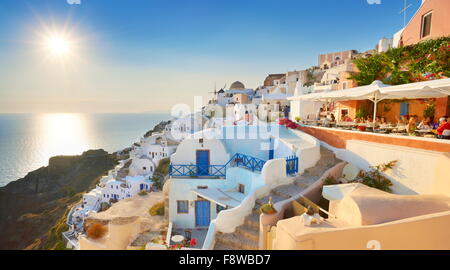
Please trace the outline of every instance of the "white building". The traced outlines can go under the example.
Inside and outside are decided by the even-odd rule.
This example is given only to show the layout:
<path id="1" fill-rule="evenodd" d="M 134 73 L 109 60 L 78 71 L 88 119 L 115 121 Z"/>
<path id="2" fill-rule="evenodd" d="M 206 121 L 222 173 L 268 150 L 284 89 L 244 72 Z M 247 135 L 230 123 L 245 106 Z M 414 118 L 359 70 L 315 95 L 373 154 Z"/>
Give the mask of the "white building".
<path id="1" fill-rule="evenodd" d="M 290 101 L 291 109 L 291 113 L 290 117 L 295 120 L 296 118 L 305 119 L 310 119 L 312 120 L 317 118 L 317 114 L 322 107 L 324 102 L 307 101 L 298 99 L 303 95 L 311 93 L 311 88 L 303 86 L 303 82 L 299 81 L 296 88 L 294 96 L 287 99 Z"/>
<path id="2" fill-rule="evenodd" d="M 317 162 L 320 157 L 319 144 L 309 136 L 291 131 L 277 125 L 270 125 L 265 127 L 247 127 L 235 126 L 206 130 L 195 134 L 181 142 L 177 151 L 171 158 L 171 177 L 164 188 L 168 193 L 169 203 L 169 220 L 176 229 L 189 229 L 208 228 L 208 235 L 203 246 L 209 247 L 216 231 L 225 232 L 233 232 L 236 227 L 242 224 L 245 217 L 251 213 L 256 199 L 266 196 L 275 187 L 289 183 L 293 178 L 288 177 L 286 171 L 287 163 L 285 158 L 294 155 L 305 157 L 302 166 L 311 167 Z M 263 134 L 265 129 L 268 134 Z M 302 136 L 309 137 L 305 140 Z M 300 172 L 305 168 L 299 168 Z"/>
<path id="3" fill-rule="evenodd" d="M 273 159 L 281 159 L 281 167 L 277 169 L 280 176 L 286 175 L 286 157 L 298 154 L 298 150 L 291 144 L 297 136 L 281 126 L 282 131 L 278 130 L 279 125 L 270 125 L 264 132 L 264 128 L 254 128 L 235 126 L 206 130 L 192 135 L 181 142 L 176 152 L 171 156 L 171 177 L 169 191 L 169 221 L 179 228 L 190 228 L 207 227 L 220 211 L 233 208 L 239 206 L 244 199 L 266 183 L 267 179 L 262 173 L 266 161 Z M 245 161 L 246 166 L 235 167 L 237 160 Z"/>
<path id="4" fill-rule="evenodd" d="M 152 186 L 152 181 L 147 178 L 143 176 L 126 176 L 125 181 L 109 180 L 101 190 L 102 194 L 101 201 L 103 202 L 110 203 L 112 199 L 117 201 L 135 196 L 142 191 L 150 191 Z"/>
<path id="5" fill-rule="evenodd" d="M 379 42 L 377 48 L 378 46 L 378 52 L 380 53 L 385 52 L 392 48 L 393 48 L 394 44 L 394 39 L 392 38 L 382 38 Z"/>
<path id="6" fill-rule="evenodd" d="M 178 118 L 174 120 L 172 120 L 170 124 L 166 126 L 164 133 L 166 136 L 168 141 L 174 141 L 179 142 L 190 135 L 203 129 L 203 123 L 207 120 L 203 114 L 203 112 L 198 112 L 196 113 L 192 113 L 187 116 Z"/>

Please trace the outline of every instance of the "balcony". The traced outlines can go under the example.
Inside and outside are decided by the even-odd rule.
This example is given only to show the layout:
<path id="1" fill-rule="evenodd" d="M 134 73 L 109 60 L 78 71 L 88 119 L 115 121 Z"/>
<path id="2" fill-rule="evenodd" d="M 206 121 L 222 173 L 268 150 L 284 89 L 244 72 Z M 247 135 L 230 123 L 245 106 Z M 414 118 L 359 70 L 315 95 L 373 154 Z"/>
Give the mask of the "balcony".
<path id="1" fill-rule="evenodd" d="M 230 167 L 238 167 L 250 170 L 253 172 L 261 172 L 266 161 L 261 159 L 246 155 L 238 153 L 236 153 L 226 164 L 222 165 L 193 165 L 195 164 L 187 165 L 179 165 L 171 164 L 169 168 L 169 177 L 175 177 L 210 178 L 226 178 L 227 168 Z M 286 171 L 289 176 L 298 172 L 298 157 L 294 156 L 286 157 Z"/>

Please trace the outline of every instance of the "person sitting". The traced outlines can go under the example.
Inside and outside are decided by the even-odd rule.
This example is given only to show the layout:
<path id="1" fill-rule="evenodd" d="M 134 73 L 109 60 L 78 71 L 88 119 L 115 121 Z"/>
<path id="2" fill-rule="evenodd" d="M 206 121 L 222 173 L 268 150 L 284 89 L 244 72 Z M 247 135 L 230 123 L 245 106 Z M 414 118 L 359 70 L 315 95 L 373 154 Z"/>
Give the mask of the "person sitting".
<path id="1" fill-rule="evenodd" d="M 353 120 L 347 115 L 345 115 L 342 117 L 342 121 L 345 122 L 353 122 Z"/>
<path id="2" fill-rule="evenodd" d="M 411 116 L 411 117 L 407 125 L 407 130 L 409 134 L 413 134 L 416 131 L 417 127 L 417 116 Z"/>
<path id="3" fill-rule="evenodd" d="M 401 115 L 399 119 L 396 115 L 397 124 L 400 126 L 403 125 L 407 125 L 408 123 L 408 121 L 406 117 L 402 115 L 402 117 Z"/>
<path id="4" fill-rule="evenodd" d="M 380 120 L 380 125 L 387 125 L 388 124 L 385 117 L 381 117 Z"/>
<path id="5" fill-rule="evenodd" d="M 336 122 L 336 118 L 335 118 L 334 114 L 331 114 L 331 122 L 334 122 L 332 123 Z"/>
<path id="6" fill-rule="evenodd" d="M 440 119 L 440 125 L 436 131 L 437 131 L 439 138 L 444 139 L 450 139 L 450 123 L 448 122 L 448 118 L 449 117 L 445 116 L 441 118 Z"/>
<path id="7" fill-rule="evenodd" d="M 320 108 L 316 115 L 316 120 L 320 120 L 323 112 L 325 110 L 322 108 Z"/>
<path id="8" fill-rule="evenodd" d="M 417 127 L 417 129 L 422 130 L 430 130 L 434 127 L 432 127 L 432 122 L 430 117 L 425 118 L 422 122 L 421 120 L 420 124 Z"/>
<path id="9" fill-rule="evenodd" d="M 329 119 L 328 115 L 323 119 L 322 124 L 322 126 L 327 127 L 330 125 L 330 117 Z"/>

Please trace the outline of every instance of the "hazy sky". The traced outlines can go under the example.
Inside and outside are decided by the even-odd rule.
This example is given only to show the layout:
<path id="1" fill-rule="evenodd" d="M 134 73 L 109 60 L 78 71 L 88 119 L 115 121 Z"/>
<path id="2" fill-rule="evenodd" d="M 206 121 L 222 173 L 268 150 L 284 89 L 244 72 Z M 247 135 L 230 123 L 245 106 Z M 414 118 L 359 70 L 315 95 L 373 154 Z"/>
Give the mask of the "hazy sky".
<path id="1" fill-rule="evenodd" d="M 268 73 L 281 73 L 294 69 L 299 70 L 317 64 L 318 54 L 351 49 L 363 51 L 373 48 L 380 38 L 391 36 L 403 26 L 403 17 L 398 13 L 403 7 L 403 0 L 381 0 L 381 4 L 368 5 L 372 0 L 171 0 L 82 0 L 80 5 L 69 5 L 66 0 L 0 0 L 0 112 L 136 112 L 169 110 L 176 103 L 192 104 L 194 94 L 210 98 L 216 82 L 218 88 L 237 80 L 252 88 L 261 84 Z M 46 50 L 45 41 L 52 33 L 66 33 L 71 47 L 70 55 L 56 59 Z M 414 6 L 407 12 L 410 18 L 420 4 L 420 0 L 407 0 Z"/>

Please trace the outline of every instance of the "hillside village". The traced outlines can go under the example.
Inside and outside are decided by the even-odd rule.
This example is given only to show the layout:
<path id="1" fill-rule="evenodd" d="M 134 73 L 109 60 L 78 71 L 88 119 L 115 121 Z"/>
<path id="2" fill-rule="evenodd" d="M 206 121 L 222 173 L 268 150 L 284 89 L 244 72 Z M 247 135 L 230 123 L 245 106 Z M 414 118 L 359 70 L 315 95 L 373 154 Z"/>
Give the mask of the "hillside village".
<path id="1" fill-rule="evenodd" d="M 437 0 L 426 0 L 406 27 L 390 38 L 382 38 L 374 49 L 362 53 L 352 49 L 319 55 L 317 65 L 304 70 L 267 75 L 262 85 L 252 89 L 240 81 L 233 82 L 227 89 L 215 89 L 212 97 L 200 110 L 165 123 L 158 131 L 148 133 L 130 148 L 118 154 L 121 160 L 69 213 L 67 220 L 70 229 L 62 234 L 69 248 L 84 250 L 93 249 L 143 249 L 147 250 L 186 249 L 222 250 L 333 249 L 449 249 L 447 225 L 450 220 L 450 186 L 446 172 L 450 165 L 450 128 L 448 123 L 450 112 L 450 29 L 441 19 L 450 13 L 450 3 Z M 408 53 L 419 53 L 424 48 L 428 50 L 416 65 L 399 60 L 398 65 L 373 72 L 365 68 L 373 61 L 384 61 L 397 52 L 403 57 L 409 57 Z"/>

